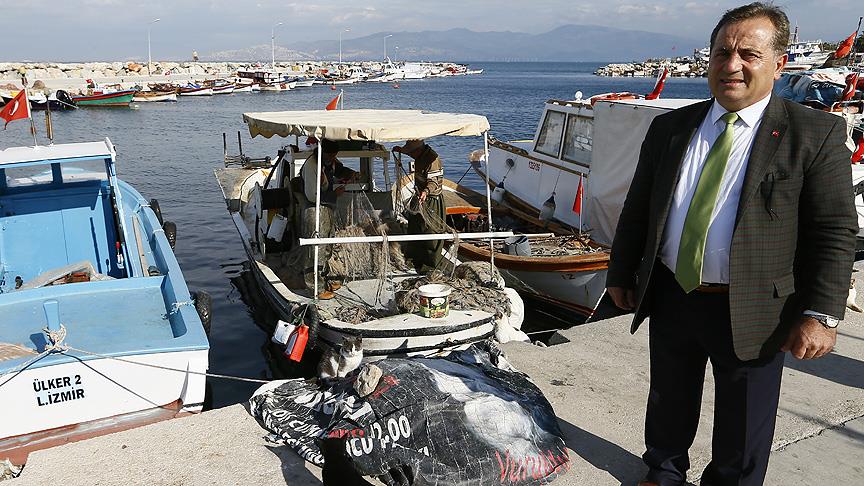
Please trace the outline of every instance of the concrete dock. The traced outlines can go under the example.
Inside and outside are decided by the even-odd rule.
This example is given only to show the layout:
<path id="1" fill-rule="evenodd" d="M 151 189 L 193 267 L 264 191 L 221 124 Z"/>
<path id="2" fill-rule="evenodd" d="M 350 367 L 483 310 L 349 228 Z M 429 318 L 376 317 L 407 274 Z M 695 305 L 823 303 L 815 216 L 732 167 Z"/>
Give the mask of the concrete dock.
<path id="1" fill-rule="evenodd" d="M 570 343 L 544 348 L 523 343 L 509 343 L 503 347 L 512 363 L 531 377 L 553 405 L 571 455 L 572 469 L 553 484 L 560 485 L 635 485 L 645 472 L 640 456 L 643 451 L 643 419 L 648 387 L 647 328 L 630 336 L 628 315 L 563 331 Z M 72 484 L 124 485 L 133 484 L 207 485 L 216 484 L 270 485 L 283 482 L 293 485 L 320 484 L 320 469 L 305 463 L 291 450 L 264 441 L 265 432 L 240 404 L 230 407 L 34 453 L 22 473 L 11 485 Z M 847 319 L 841 323 L 836 351 L 821 359 L 804 363 L 787 356 L 772 457 L 766 485 L 864 485 L 864 315 L 847 310 Z M 709 379 L 705 391 L 701 426 L 691 453 L 693 466 L 690 480 L 698 484 L 699 475 L 709 459 L 712 417 L 713 385 Z M 858 278 L 859 306 L 864 297 L 864 287 Z"/>

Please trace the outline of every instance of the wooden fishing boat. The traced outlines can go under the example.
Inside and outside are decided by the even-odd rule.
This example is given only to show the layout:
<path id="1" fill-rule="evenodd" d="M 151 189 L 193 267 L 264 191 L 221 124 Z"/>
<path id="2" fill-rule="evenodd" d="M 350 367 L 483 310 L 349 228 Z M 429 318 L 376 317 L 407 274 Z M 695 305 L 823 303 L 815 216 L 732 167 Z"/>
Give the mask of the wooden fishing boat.
<path id="1" fill-rule="evenodd" d="M 593 241 L 586 235 L 579 235 L 578 231 L 567 225 L 541 220 L 534 216 L 509 206 L 493 203 L 492 212 L 496 228 L 513 231 L 518 234 L 510 239 L 496 242 L 495 263 L 508 285 L 530 299 L 555 306 L 566 311 L 589 317 L 604 292 L 609 258 L 609 248 Z M 465 187 L 445 179 L 444 185 L 449 224 L 458 231 L 470 231 L 486 225 L 486 210 L 479 210 L 485 203 L 485 196 Z M 490 259 L 489 241 L 460 241 L 459 252 L 460 259 L 486 261 Z M 520 238 L 519 234 L 537 234 L 549 232 L 550 236 L 530 239 Z"/>
<path id="2" fill-rule="evenodd" d="M 338 245 L 367 244 L 428 239 L 454 239 L 453 234 L 427 235 L 408 235 L 388 226 L 389 235 L 299 239 L 306 207 L 317 208 L 320 201 L 310 201 L 302 188 L 301 170 L 305 163 L 316 164 L 313 151 L 296 151 L 296 143 L 281 149 L 275 158 L 252 159 L 243 155 L 225 157 L 225 168 L 216 170 L 216 176 L 261 291 L 283 321 L 306 325 L 315 348 L 338 347 L 346 336 L 362 336 L 364 357 L 399 355 L 429 355 L 495 336 L 520 335 L 521 313 L 497 315 L 491 300 L 485 300 L 470 308 L 450 309 L 449 316 L 441 319 L 430 319 L 404 310 L 394 294 L 422 278 L 411 268 L 386 264 L 385 288 L 377 275 L 361 274 L 334 290 L 334 298 L 327 300 L 320 297 L 317 277 L 311 290 L 303 282 L 303 265 L 293 258 L 297 251 L 307 251 L 310 245 L 333 244 Z M 339 144 L 339 159 L 348 166 L 356 169 L 356 175 L 338 198 L 350 208 L 361 208 L 371 227 L 380 228 L 379 219 L 395 211 L 391 191 L 376 189 L 390 186 L 389 150 L 377 143 L 445 135 L 456 136 L 477 136 L 485 133 L 489 124 L 483 116 L 432 113 L 413 110 L 317 110 L 305 111 L 243 114 L 252 135 L 309 136 L 331 140 Z M 513 289 L 507 289 L 488 263 L 466 264 L 464 268 L 481 268 L 490 275 L 483 282 L 494 280 L 501 285 L 491 291 L 513 309 L 522 309 L 521 299 Z M 512 237 L 512 232 L 491 233 L 483 231 L 459 237 Z M 346 246 L 344 252 L 355 252 L 354 247 Z M 357 253 L 372 248 L 361 245 Z"/>
<path id="3" fill-rule="evenodd" d="M 209 326 L 209 298 L 191 296 L 172 250 L 173 223 L 162 224 L 157 202 L 145 200 L 133 187 L 116 178 L 114 146 L 108 141 L 11 148 L 0 151 L 0 251 L 0 410 L 0 461 L 7 458 L 21 465 L 29 452 L 202 410 L 209 345 L 204 326 Z"/>
<path id="4" fill-rule="evenodd" d="M 133 98 L 133 102 L 175 102 L 178 100 L 176 91 L 154 91 L 140 91 L 135 94 Z"/>
<path id="5" fill-rule="evenodd" d="M 85 95 L 72 96 L 72 99 L 78 107 L 128 107 L 132 101 L 133 98 L 138 91 L 136 90 L 120 90 L 108 92 L 93 91 Z"/>
<path id="6" fill-rule="evenodd" d="M 182 86 L 178 87 L 178 94 L 181 96 L 212 96 L 214 93 L 212 88 L 210 87 L 198 85 L 192 84 L 194 85 L 190 85 Z"/>

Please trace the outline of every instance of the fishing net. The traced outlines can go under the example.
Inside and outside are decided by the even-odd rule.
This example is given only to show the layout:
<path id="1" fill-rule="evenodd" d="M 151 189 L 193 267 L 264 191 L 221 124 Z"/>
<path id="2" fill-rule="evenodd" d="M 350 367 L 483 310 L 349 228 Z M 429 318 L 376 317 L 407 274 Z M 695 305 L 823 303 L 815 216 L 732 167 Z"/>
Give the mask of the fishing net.
<path id="1" fill-rule="evenodd" d="M 374 279 L 379 281 L 377 294 L 379 302 L 390 271 L 404 271 L 407 267 L 404 256 L 398 243 L 388 241 L 386 237 L 391 232 L 388 223 L 381 218 L 381 211 L 375 209 L 365 192 L 358 191 L 339 198 L 335 210 L 334 227 L 334 236 L 339 238 L 373 236 L 384 236 L 384 242 L 364 243 L 339 243 L 331 246 L 330 256 L 327 262 L 328 274 L 331 278 L 340 278 L 348 281 Z"/>
<path id="2" fill-rule="evenodd" d="M 485 262 L 465 262 L 456 267 L 450 275 L 438 271 L 413 279 L 400 282 L 395 298 L 396 306 L 400 312 L 414 313 L 419 311 L 419 287 L 430 283 L 445 284 L 452 287 L 453 291 L 450 296 L 449 305 L 451 309 L 468 311 L 481 309 L 497 316 L 511 316 L 511 302 L 504 290 L 504 282 L 497 270 L 490 273 L 490 265 Z"/>

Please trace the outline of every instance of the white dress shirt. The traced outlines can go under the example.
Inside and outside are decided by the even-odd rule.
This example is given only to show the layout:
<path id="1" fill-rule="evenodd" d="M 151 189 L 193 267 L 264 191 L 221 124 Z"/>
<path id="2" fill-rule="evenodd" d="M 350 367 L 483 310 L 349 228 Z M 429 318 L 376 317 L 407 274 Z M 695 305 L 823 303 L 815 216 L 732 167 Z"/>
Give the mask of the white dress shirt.
<path id="1" fill-rule="evenodd" d="M 729 283 L 729 256 L 739 200 L 754 137 L 770 99 L 770 95 L 758 102 L 737 112 L 740 118 L 734 123 L 734 134 L 732 146 L 710 222 L 703 260 L 702 283 Z M 725 130 L 725 123 L 720 119 L 727 111 L 715 99 L 707 115 L 690 141 L 681 167 L 659 252 L 660 260 L 675 273 L 681 235 L 689 207 L 710 149 L 718 137 Z"/>

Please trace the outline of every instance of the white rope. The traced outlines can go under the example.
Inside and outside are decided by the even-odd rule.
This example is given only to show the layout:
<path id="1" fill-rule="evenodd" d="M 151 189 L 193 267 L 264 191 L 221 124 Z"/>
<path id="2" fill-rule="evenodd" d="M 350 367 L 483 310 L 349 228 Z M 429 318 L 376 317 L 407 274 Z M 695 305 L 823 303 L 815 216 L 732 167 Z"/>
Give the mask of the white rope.
<path id="1" fill-rule="evenodd" d="M 194 375 L 211 377 L 216 378 L 229 379 L 237 381 L 260 383 L 269 383 L 269 380 L 265 380 L 241 377 L 205 372 L 201 372 L 158 365 L 129 360 L 117 357 L 92 352 L 69 346 L 68 350 L 77 352 L 88 355 L 106 359 L 110 359 L 126 363 L 133 364 L 158 369 L 183 373 Z M 64 355 L 72 357 L 63 351 Z"/>
<path id="2" fill-rule="evenodd" d="M 194 301 L 179 301 L 181 302 L 176 302 L 172 303 L 171 308 L 168 313 L 169 316 L 175 314 L 180 311 L 181 306 L 190 305 L 194 306 Z"/>

